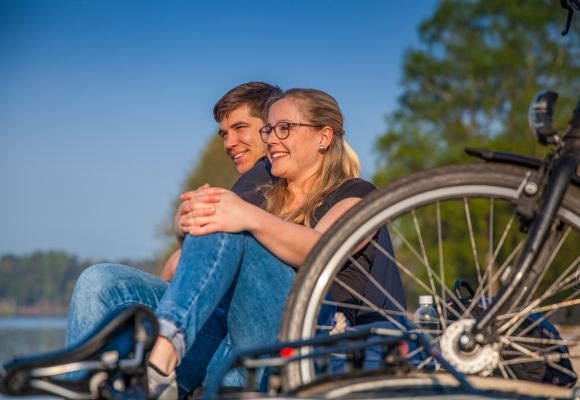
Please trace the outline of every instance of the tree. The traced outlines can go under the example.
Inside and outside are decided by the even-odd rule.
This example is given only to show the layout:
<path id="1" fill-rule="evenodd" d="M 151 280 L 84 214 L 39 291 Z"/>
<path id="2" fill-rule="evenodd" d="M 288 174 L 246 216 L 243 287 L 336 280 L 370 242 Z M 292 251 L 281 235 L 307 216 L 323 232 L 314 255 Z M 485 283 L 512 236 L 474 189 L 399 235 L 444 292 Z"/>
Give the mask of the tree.
<path id="1" fill-rule="evenodd" d="M 232 163 L 228 158 L 224 151 L 223 144 L 223 139 L 217 135 L 213 135 L 207 143 L 200 157 L 186 178 L 181 189 L 182 192 L 193 190 L 206 183 L 216 186 L 227 188 L 231 187 L 239 175 Z M 163 263 L 177 248 L 177 242 L 173 240 L 166 250 L 162 259 Z M 173 237 L 172 223 L 166 229 L 167 235 Z M 180 204 L 179 198 L 175 200 L 173 210 L 177 210 Z M 172 214 L 171 221 L 174 219 Z M 162 265 L 157 268 L 162 268 Z"/>
<path id="2" fill-rule="evenodd" d="M 493 0 L 443 0 L 438 6 L 433 16 L 419 26 L 420 47 L 406 51 L 403 67 L 402 91 L 396 111 L 387 116 L 387 131 L 377 142 L 380 164 L 374 178 L 377 185 L 426 167 L 467 160 L 462 148 L 469 146 L 484 146 L 500 150 L 518 152 L 540 157 L 545 150 L 536 145 L 527 125 L 527 108 L 534 94 L 540 90 L 551 89 L 558 91 L 560 96 L 556 110 L 555 126 L 563 128 L 570 117 L 580 86 L 580 37 L 577 20 L 566 38 L 559 35 L 565 24 L 566 12 L 554 0 L 531 0 L 524 2 Z"/>
<path id="3" fill-rule="evenodd" d="M 406 52 L 403 65 L 402 91 L 395 111 L 387 116 L 387 130 L 377 143 L 380 165 L 374 177 L 375 182 L 380 185 L 418 170 L 433 166 L 474 160 L 463 153 L 463 147 L 483 147 L 526 154 L 542 158 L 547 149 L 536 144 L 527 124 L 527 110 L 533 95 L 538 91 L 551 89 L 560 93 L 553 125 L 563 131 L 571 115 L 580 90 L 580 28 L 577 20 L 566 37 L 561 36 L 567 13 L 554 0 L 531 0 L 524 2 L 496 0 L 442 0 L 431 17 L 419 26 L 420 46 Z M 444 249 L 448 286 L 459 276 L 473 282 L 477 279 L 467 273 L 475 268 L 468 232 L 454 227 L 453 231 L 443 227 L 449 247 Z M 475 230 L 474 238 L 483 266 L 489 262 L 482 250 L 487 242 L 487 224 Z M 453 205 L 441 205 L 441 214 L 451 223 L 466 218 L 462 208 L 453 209 Z M 418 247 L 419 243 L 412 221 L 402 221 L 398 229 Z M 422 210 L 425 232 L 436 232 L 433 209 Z M 469 204 L 472 213 L 484 216 L 482 222 L 486 222 L 488 205 L 470 199 Z M 416 260 L 407 247 L 401 246 L 396 249 L 397 258 L 405 264 Z M 495 214 L 496 227 L 505 227 L 511 211 L 498 209 Z M 432 265 L 437 265 L 438 249 L 436 240 L 425 245 L 434 252 L 428 255 Z M 577 252 L 563 256 L 577 257 Z M 547 277 L 556 273 L 552 268 Z M 401 239 L 394 234 L 395 242 Z"/>
<path id="4" fill-rule="evenodd" d="M 217 186 L 227 188 L 231 187 L 237 178 L 238 174 L 231 161 L 224 152 L 223 143 L 223 139 L 217 135 L 213 135 L 210 139 L 193 169 L 186 179 L 182 187 L 183 191 L 193 190 L 205 183 L 209 183 L 213 186 Z"/>

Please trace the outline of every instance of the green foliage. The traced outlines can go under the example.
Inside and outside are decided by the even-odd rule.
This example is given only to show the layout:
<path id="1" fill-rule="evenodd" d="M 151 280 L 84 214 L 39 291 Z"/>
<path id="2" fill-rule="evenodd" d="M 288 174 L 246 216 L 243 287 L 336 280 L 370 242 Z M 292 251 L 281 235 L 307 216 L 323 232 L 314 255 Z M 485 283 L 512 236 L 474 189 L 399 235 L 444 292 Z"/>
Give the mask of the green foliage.
<path id="1" fill-rule="evenodd" d="M 33 313 L 44 313 L 49 312 L 59 314 L 66 312 L 75 283 L 82 271 L 88 266 L 97 263 L 93 260 L 79 261 L 76 257 L 61 251 L 49 251 L 43 252 L 39 251 L 25 256 L 7 255 L 0 257 L 0 314 Z M 151 272 L 158 263 L 154 260 L 148 260 L 141 262 L 136 262 L 128 260 L 124 260 L 119 263 L 130 265 L 139 265 L 141 269 Z"/>
<path id="2" fill-rule="evenodd" d="M 223 139 L 217 135 L 213 135 L 207 143 L 198 161 L 186 179 L 182 187 L 182 191 L 192 190 L 206 183 L 216 186 L 227 188 L 231 187 L 239 175 L 232 163 L 225 153 L 223 145 Z"/>
<path id="3" fill-rule="evenodd" d="M 387 130 L 377 141 L 378 167 L 374 177 L 375 183 L 382 185 L 392 180 L 432 166 L 477 161 L 464 154 L 464 147 L 482 147 L 525 154 L 542 159 L 547 149 L 536 143 L 528 127 L 527 116 L 528 107 L 535 93 L 549 89 L 559 92 L 560 96 L 555 110 L 554 126 L 561 131 L 565 129 L 575 104 L 580 86 L 580 32 L 578 21 L 574 21 L 567 37 L 559 35 L 565 24 L 566 13 L 557 1 L 549 0 L 510 1 L 498 0 L 442 0 L 431 17 L 419 26 L 420 45 L 406 52 L 403 65 L 402 91 L 396 110 L 387 116 Z M 466 279 L 475 286 L 479 280 L 476 273 L 478 263 L 482 271 L 488 265 L 495 271 L 504 266 L 522 237 L 517 219 L 496 256 L 492 257 L 489 250 L 498 248 L 501 234 L 513 214 L 510 205 L 497 206 L 494 216 L 494 232 L 489 231 L 489 211 L 485 201 L 469 200 L 474 233 L 467 232 L 466 216 L 462 204 L 441 204 L 442 231 L 445 241 L 441 247 L 445 269 L 445 283 L 449 288 L 458 277 Z M 397 259 L 411 270 L 424 282 L 429 282 L 427 264 L 437 273 L 441 262 L 437 239 L 436 211 L 433 205 L 417 212 L 422 238 L 417 233 L 418 229 L 413 218 L 402 219 L 390 227 L 396 249 Z M 553 262 L 539 289 L 543 290 L 577 258 L 578 232 L 572 232 Z M 426 290 L 404 275 L 404 283 L 410 304 Z M 550 300 L 558 301 L 568 292 L 564 291 Z"/>
<path id="4" fill-rule="evenodd" d="M 551 89 L 560 92 L 560 97 L 556 110 L 555 127 L 564 128 L 571 114 L 580 84 L 580 30 L 574 27 L 566 38 L 559 35 L 564 25 L 566 13 L 557 2 L 550 0 L 532 0 L 524 2 L 496 0 L 442 0 L 433 16 L 420 25 L 420 47 L 406 52 L 403 68 L 402 93 L 398 101 L 398 108 L 387 117 L 387 132 L 377 140 L 377 151 L 380 160 L 374 179 L 378 185 L 427 167 L 466 161 L 462 148 L 481 146 L 542 157 L 545 150 L 536 144 L 527 126 L 527 108 L 534 94 L 541 90 Z"/>

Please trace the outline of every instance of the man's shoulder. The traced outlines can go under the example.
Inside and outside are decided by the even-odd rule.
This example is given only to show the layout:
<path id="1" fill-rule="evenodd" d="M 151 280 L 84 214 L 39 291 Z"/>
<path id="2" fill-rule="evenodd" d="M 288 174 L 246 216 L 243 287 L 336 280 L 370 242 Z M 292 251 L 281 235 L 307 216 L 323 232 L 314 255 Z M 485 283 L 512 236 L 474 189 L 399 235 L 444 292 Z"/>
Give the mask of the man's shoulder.
<path id="1" fill-rule="evenodd" d="M 272 182 L 273 178 L 271 174 L 271 165 L 267 158 L 263 157 L 262 159 L 258 160 L 254 166 L 248 171 L 240 176 L 231 189 L 235 193 L 239 195 L 254 190 L 258 187 Z"/>

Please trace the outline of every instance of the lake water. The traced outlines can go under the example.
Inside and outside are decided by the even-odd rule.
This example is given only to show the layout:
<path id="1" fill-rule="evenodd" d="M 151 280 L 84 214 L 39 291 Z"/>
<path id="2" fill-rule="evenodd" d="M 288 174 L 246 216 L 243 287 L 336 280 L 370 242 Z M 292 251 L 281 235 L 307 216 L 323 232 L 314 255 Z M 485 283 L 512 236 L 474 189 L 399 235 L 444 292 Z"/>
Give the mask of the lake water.
<path id="1" fill-rule="evenodd" d="M 65 339 L 66 318 L 39 317 L 13 317 L 9 318 L 0 318 L 0 364 L 15 357 L 30 354 L 55 350 L 63 348 Z M 26 397 L 29 399 L 54 399 L 54 397 Z M 17 399 L 13 397 L 7 397 L 0 395 L 0 399 Z"/>

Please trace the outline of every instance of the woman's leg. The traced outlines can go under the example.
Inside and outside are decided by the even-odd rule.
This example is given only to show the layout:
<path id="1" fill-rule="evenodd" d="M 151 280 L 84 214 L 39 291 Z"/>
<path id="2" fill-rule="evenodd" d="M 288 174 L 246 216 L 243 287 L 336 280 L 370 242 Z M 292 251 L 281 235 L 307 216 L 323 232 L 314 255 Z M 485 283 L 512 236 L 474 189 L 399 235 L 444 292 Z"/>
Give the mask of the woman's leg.
<path id="1" fill-rule="evenodd" d="M 294 269 L 285 264 L 266 249 L 249 234 L 244 242 L 243 257 L 238 275 L 227 296 L 224 300 L 224 305 L 228 311 L 228 336 L 231 342 L 231 352 L 243 350 L 252 347 L 275 344 L 285 302 L 295 275 Z M 242 371 L 231 371 L 221 383 L 228 386 L 242 386 L 246 383 Z M 209 368 L 218 372 L 229 354 L 216 351 Z M 215 380 L 222 378 L 216 374 L 209 373 L 204 382 L 204 386 L 212 386 L 221 384 Z"/>
<path id="2" fill-rule="evenodd" d="M 244 254 L 238 278 L 233 292 L 228 315 L 228 329 L 233 349 L 238 350 L 251 347 L 275 344 L 286 299 L 295 276 L 295 270 L 276 257 L 250 235 L 244 243 Z"/>
<path id="3" fill-rule="evenodd" d="M 225 297 L 236 278 L 240 266 L 247 233 L 214 233 L 209 235 L 199 236 L 193 236 L 187 235 L 182 245 L 180 259 L 171 283 L 160 301 L 156 314 L 160 324 L 160 334 L 161 338 L 157 343 L 168 341 L 175 352 L 178 361 L 181 360 L 195 341 L 200 330 Z M 166 363 L 167 352 L 155 351 L 152 355 L 152 362 Z M 163 369 L 168 370 L 165 365 L 158 365 Z"/>

